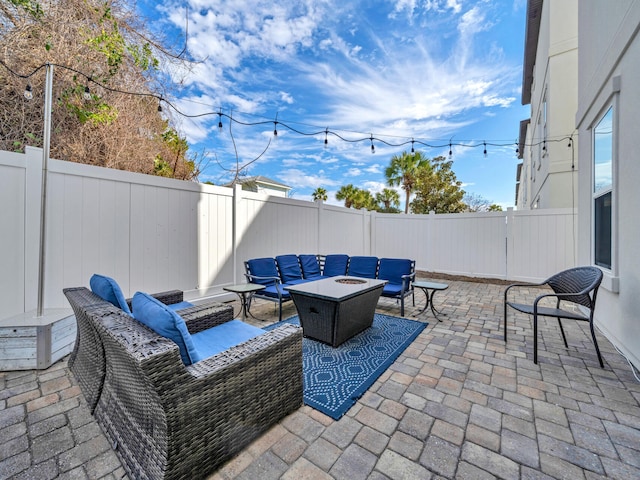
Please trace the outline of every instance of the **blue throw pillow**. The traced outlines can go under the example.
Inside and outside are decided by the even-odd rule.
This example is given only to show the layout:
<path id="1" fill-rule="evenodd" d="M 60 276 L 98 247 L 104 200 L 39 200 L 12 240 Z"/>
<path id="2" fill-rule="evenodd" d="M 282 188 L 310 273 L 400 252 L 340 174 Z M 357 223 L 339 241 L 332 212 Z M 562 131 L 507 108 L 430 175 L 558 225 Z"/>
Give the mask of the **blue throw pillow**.
<path id="1" fill-rule="evenodd" d="M 109 302 L 122 310 L 129 315 L 133 315 L 120 288 L 116 281 L 109 277 L 97 274 L 94 274 L 90 280 L 90 285 L 92 292 L 99 296 L 104 300 Z"/>
<path id="2" fill-rule="evenodd" d="M 149 295 L 141 292 L 136 292 L 132 300 L 133 311 L 136 319 L 160 335 L 173 341 L 177 344 L 180 350 L 180 354 L 184 364 L 189 365 L 202 359 L 194 345 L 192 338 L 183 319 L 166 305 Z"/>

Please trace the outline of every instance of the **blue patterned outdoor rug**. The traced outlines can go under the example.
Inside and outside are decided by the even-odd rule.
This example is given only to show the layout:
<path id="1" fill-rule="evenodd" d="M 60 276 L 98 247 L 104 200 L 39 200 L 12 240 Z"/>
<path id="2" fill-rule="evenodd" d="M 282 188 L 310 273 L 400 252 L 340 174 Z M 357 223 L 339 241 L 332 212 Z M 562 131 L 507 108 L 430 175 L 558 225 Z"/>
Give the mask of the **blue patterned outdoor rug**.
<path id="1" fill-rule="evenodd" d="M 371 327 L 345 342 L 336 348 L 308 338 L 303 338 L 304 403 L 322 412 L 336 420 L 343 416 L 349 409 L 410 344 L 428 324 L 376 313 Z M 295 316 L 263 329 L 270 330 L 283 323 L 299 325 L 299 318 Z"/>

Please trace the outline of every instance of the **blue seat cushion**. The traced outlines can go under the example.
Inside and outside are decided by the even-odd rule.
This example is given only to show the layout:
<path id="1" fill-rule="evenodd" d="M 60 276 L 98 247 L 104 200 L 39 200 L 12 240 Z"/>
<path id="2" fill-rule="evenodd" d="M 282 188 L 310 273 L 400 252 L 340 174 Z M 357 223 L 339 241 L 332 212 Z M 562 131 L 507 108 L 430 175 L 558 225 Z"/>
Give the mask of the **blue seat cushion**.
<path id="1" fill-rule="evenodd" d="M 297 280 L 301 280 L 303 277 L 297 255 L 290 254 L 288 255 L 284 255 L 276 256 L 275 258 L 280 274 L 281 280 L 286 283 Z"/>
<path id="2" fill-rule="evenodd" d="M 358 277 L 375 279 L 377 274 L 378 258 L 369 256 L 352 256 L 349 261 L 348 275 Z"/>
<path id="3" fill-rule="evenodd" d="M 192 303 L 185 301 L 184 301 L 177 303 L 168 305 L 169 308 L 175 311 L 176 311 L 192 307 L 193 305 Z"/>
<path id="4" fill-rule="evenodd" d="M 349 262 L 349 256 L 345 254 L 329 254 L 331 255 L 326 255 L 322 275 L 326 277 L 329 277 L 342 275 L 346 275 L 348 262 Z"/>
<path id="5" fill-rule="evenodd" d="M 263 296 L 278 299 L 279 297 L 278 290 L 275 285 L 268 285 L 265 289 L 255 293 L 254 296 L 259 297 Z M 289 292 L 284 288 L 289 285 L 294 285 L 292 284 L 282 284 L 278 286 L 280 290 L 280 295 L 283 300 L 287 300 L 291 298 Z"/>
<path id="6" fill-rule="evenodd" d="M 232 320 L 209 329 L 192 335 L 192 339 L 197 351 L 201 354 L 203 359 L 208 358 L 246 341 L 265 333 L 265 331 L 257 327 L 245 323 L 239 320 Z"/>
<path id="7" fill-rule="evenodd" d="M 109 277 L 97 274 L 94 274 L 90 280 L 90 285 L 92 292 L 99 296 L 104 300 L 109 302 L 131 316 L 132 313 L 120 288 L 116 281 Z"/>
<path id="8" fill-rule="evenodd" d="M 380 260 L 378 276 L 379 279 L 388 280 L 390 284 L 402 284 L 402 275 L 409 275 L 412 273 L 411 260 L 403 259 L 381 258 Z"/>
<path id="9" fill-rule="evenodd" d="M 278 270 L 277 269 L 275 259 L 270 257 L 266 257 L 264 258 L 260 258 L 248 260 L 247 263 L 249 270 L 249 274 L 260 277 L 275 277 L 279 278 Z M 255 283 L 265 285 L 271 285 L 275 283 L 275 281 L 271 279 L 252 279 L 250 283 Z"/>
<path id="10" fill-rule="evenodd" d="M 136 292 L 132 300 L 132 304 L 135 318 L 158 334 L 173 341 L 178 345 L 183 363 L 189 365 L 198 361 L 203 358 L 197 350 L 194 344 L 191 336 L 183 319 L 174 311 L 166 305 L 146 293 Z"/>
<path id="11" fill-rule="evenodd" d="M 389 296 L 393 297 L 398 296 L 402 293 L 402 285 L 400 284 L 394 284 L 388 283 L 384 285 L 381 295 L 384 296 Z M 409 292 L 410 290 L 406 291 Z"/>
<path id="12" fill-rule="evenodd" d="M 306 279 L 316 279 L 321 277 L 321 271 L 317 256 L 310 254 L 302 254 L 298 256 L 299 258 L 302 270 L 303 276 Z"/>

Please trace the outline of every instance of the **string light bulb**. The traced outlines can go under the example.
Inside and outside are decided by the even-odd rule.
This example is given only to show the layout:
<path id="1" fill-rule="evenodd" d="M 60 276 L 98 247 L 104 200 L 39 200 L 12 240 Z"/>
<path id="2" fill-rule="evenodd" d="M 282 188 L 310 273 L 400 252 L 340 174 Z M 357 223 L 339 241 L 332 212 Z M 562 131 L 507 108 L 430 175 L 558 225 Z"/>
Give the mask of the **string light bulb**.
<path id="1" fill-rule="evenodd" d="M 415 154 L 415 150 L 414 145 L 415 141 L 412 137 L 411 143 L 412 147 L 411 145 L 411 156 L 413 157 Z"/>
<path id="2" fill-rule="evenodd" d="M 33 98 L 33 95 L 32 88 L 30 84 L 27 84 L 25 88 L 25 90 L 23 94 L 25 99 L 30 100 L 34 99 Z"/>
<path id="3" fill-rule="evenodd" d="M 85 101 L 90 101 L 92 98 L 90 90 L 88 86 L 89 85 L 87 85 L 84 90 L 83 97 Z"/>
<path id="4" fill-rule="evenodd" d="M 448 156 L 450 160 L 452 157 L 452 144 L 450 141 L 449 145 L 449 149 Z"/>
<path id="5" fill-rule="evenodd" d="M 278 122 L 276 121 L 274 121 L 274 130 L 273 132 L 274 140 L 276 140 L 278 135 L 277 126 Z"/>
<path id="6" fill-rule="evenodd" d="M 328 126 L 325 131 L 324 148 L 326 149 L 328 146 L 328 132 L 329 134 Z"/>
<path id="7" fill-rule="evenodd" d="M 218 128 L 219 133 L 221 133 L 223 129 L 222 116 L 222 111 L 218 112 L 219 117 Z"/>
<path id="8" fill-rule="evenodd" d="M 543 144 L 542 151 L 545 152 L 546 152 L 547 148 L 546 147 L 546 140 L 547 139 L 543 140 Z"/>
<path id="9" fill-rule="evenodd" d="M 483 142 L 484 148 L 483 153 L 485 158 L 487 157 L 487 153 L 486 142 Z"/>
<path id="10" fill-rule="evenodd" d="M 158 102 L 158 109 L 157 107 L 158 112 L 162 112 L 163 110 L 161 103 L 162 101 L 162 97 L 161 97 Z"/>
<path id="11" fill-rule="evenodd" d="M 375 147 L 373 143 L 373 138 L 372 133 L 370 137 L 371 143 L 371 153 L 374 154 L 375 152 Z"/>

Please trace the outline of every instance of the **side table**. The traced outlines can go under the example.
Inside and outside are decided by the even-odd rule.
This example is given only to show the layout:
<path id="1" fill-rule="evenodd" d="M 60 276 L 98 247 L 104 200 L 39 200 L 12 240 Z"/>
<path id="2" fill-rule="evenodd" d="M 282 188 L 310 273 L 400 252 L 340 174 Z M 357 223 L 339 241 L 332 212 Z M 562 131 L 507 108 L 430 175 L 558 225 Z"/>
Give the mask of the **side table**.
<path id="1" fill-rule="evenodd" d="M 432 313 L 437 320 L 441 322 L 442 321 L 437 315 L 447 316 L 447 314 L 439 311 L 434 307 L 433 302 L 433 297 L 436 291 L 440 291 L 444 290 L 448 288 L 448 284 L 431 282 L 423 281 L 413 281 L 413 286 L 420 289 L 425 293 L 426 299 L 426 303 L 423 309 L 419 312 L 413 315 L 417 316 L 425 312 L 428 307 L 430 307 Z M 431 293 L 428 292 L 431 290 Z"/>
<path id="2" fill-rule="evenodd" d="M 248 304 L 253 293 L 263 290 L 267 287 L 259 284 L 246 283 L 244 284 L 240 284 L 223 287 L 223 290 L 231 292 L 237 294 L 241 302 L 242 321 L 246 320 L 248 312 Z"/>

